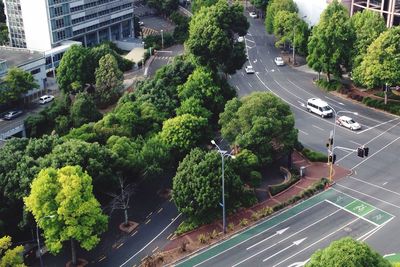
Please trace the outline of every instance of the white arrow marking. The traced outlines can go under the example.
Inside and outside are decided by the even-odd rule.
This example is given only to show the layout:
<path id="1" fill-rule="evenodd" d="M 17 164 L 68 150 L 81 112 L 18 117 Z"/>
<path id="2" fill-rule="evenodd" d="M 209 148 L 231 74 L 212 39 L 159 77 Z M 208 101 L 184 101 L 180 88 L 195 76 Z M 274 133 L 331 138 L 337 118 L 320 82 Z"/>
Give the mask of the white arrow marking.
<path id="1" fill-rule="evenodd" d="M 257 62 L 257 59 L 256 59 L 252 62 L 255 63 Z"/>
<path id="2" fill-rule="evenodd" d="M 289 246 L 281 250 L 265 259 L 262 261 L 264 262 L 283 252 L 294 246 L 297 246 L 305 240 L 308 238 L 305 238 L 295 241 Z"/>
<path id="3" fill-rule="evenodd" d="M 343 105 L 343 106 L 345 105 L 341 102 L 335 100 L 327 96 L 324 97 L 326 98 L 339 104 L 339 105 Z"/>
<path id="4" fill-rule="evenodd" d="M 278 231 L 276 231 L 276 233 L 268 237 L 263 240 L 262 240 L 251 246 L 246 249 L 247 250 L 248 250 L 268 240 L 278 235 L 280 235 L 284 233 L 285 231 L 289 229 L 289 227 L 282 229 Z"/>
<path id="5" fill-rule="evenodd" d="M 305 104 L 303 102 L 299 101 L 297 102 L 301 105 L 299 106 L 305 107 Z"/>
<path id="6" fill-rule="evenodd" d="M 287 267 L 301 267 L 305 266 L 305 265 L 309 260 L 309 259 L 303 262 L 296 262 L 292 264 L 291 264 Z"/>

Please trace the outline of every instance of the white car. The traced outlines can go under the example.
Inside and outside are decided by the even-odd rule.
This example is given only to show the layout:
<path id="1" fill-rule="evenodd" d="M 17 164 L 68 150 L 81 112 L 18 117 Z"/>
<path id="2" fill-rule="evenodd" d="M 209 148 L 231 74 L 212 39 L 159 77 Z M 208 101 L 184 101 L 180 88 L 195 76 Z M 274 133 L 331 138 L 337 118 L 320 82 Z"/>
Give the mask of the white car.
<path id="1" fill-rule="evenodd" d="M 251 12 L 249 13 L 250 17 L 254 18 L 258 18 L 258 14 L 255 12 Z"/>
<path id="2" fill-rule="evenodd" d="M 361 129 L 361 125 L 353 120 L 353 119 L 347 116 L 340 116 L 336 121 L 337 124 L 339 125 L 347 128 L 354 131 L 354 130 L 358 130 Z"/>
<path id="3" fill-rule="evenodd" d="M 252 66 L 250 65 L 249 65 L 245 67 L 245 70 L 247 74 L 254 74 L 255 72 Z"/>
<path id="4" fill-rule="evenodd" d="M 243 36 L 239 36 L 237 40 L 239 42 L 243 42 L 244 41 L 244 37 Z"/>
<path id="5" fill-rule="evenodd" d="M 274 61 L 277 66 L 284 66 L 285 64 L 285 63 L 282 57 L 275 57 Z"/>
<path id="6" fill-rule="evenodd" d="M 54 96 L 52 95 L 44 95 L 39 98 L 39 103 L 41 104 L 45 104 L 54 100 Z"/>

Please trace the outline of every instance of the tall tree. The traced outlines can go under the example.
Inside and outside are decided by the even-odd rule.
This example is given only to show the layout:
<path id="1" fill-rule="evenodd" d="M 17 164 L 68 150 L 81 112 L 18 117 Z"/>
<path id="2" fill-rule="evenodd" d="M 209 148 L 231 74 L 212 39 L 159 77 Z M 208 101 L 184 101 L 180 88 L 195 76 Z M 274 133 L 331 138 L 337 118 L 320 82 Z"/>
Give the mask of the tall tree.
<path id="1" fill-rule="evenodd" d="M 3 81 L 4 82 L 2 90 L 0 90 L 0 104 L 5 103 L 9 101 L 14 101 L 20 99 L 21 95 L 27 92 L 32 89 L 39 88 L 39 86 L 35 80 L 31 73 L 25 71 L 19 68 L 14 67 L 9 69 Z"/>
<path id="2" fill-rule="evenodd" d="M 82 91 L 87 81 L 88 74 L 86 66 L 86 62 L 88 53 L 87 49 L 79 45 L 72 45 L 64 54 L 57 69 L 57 81 L 60 88 L 63 92 L 67 94 L 72 93 L 76 93 Z"/>
<path id="3" fill-rule="evenodd" d="M 27 210 L 32 213 L 39 227 L 43 229 L 46 245 L 51 253 L 59 253 L 62 247 L 64 242 L 70 240 L 72 251 L 72 264 L 77 265 L 75 242 L 79 242 L 82 247 L 87 250 L 91 250 L 97 245 L 100 240 L 100 234 L 106 230 L 108 218 L 103 214 L 99 203 L 96 199 L 93 194 L 92 178 L 78 166 L 67 166 L 60 169 L 47 168 L 41 171 L 32 183 L 30 195 L 24 199 Z"/>
<path id="4" fill-rule="evenodd" d="M 268 2 L 268 3 L 266 11 L 265 26 L 268 33 L 273 33 L 274 31 L 274 23 L 275 17 L 279 11 L 285 11 L 297 13 L 298 11 L 297 5 L 295 4 L 293 0 L 272 0 Z"/>
<path id="5" fill-rule="evenodd" d="M 364 10 L 361 12 L 356 12 L 350 19 L 351 26 L 353 27 L 355 34 L 355 39 L 354 44 L 352 50 L 352 67 L 354 68 L 360 65 L 367 52 L 367 50 L 370 45 L 380 34 L 386 30 L 385 20 L 379 13 L 368 10 Z"/>
<path id="6" fill-rule="evenodd" d="M 199 11 L 202 7 L 206 7 L 207 8 L 217 3 L 219 1 L 217 0 L 193 0 L 191 3 L 191 9 L 192 13 L 195 13 Z"/>
<path id="7" fill-rule="evenodd" d="M 367 87 L 368 88 L 373 88 L 379 86 L 384 86 L 386 82 L 389 86 L 400 85 L 400 79 L 400 25 L 389 29 L 384 32 L 369 46 L 366 54 L 360 65 L 354 70 L 353 75 L 354 81 Z"/>
<path id="8" fill-rule="evenodd" d="M 94 102 L 92 96 L 85 92 L 81 92 L 83 93 L 78 93 L 72 106 L 70 111 L 70 115 L 72 123 L 74 127 L 78 127 L 86 123 L 91 122 L 97 121 L 102 118 L 102 114 L 98 111 Z"/>
<path id="9" fill-rule="evenodd" d="M 21 245 L 15 247 L 11 249 L 12 244 L 10 236 L 5 236 L 1 238 L 0 239 L 0 266 L 3 267 L 25 267 L 23 256 L 24 247 Z"/>
<path id="10" fill-rule="evenodd" d="M 121 91 L 123 82 L 123 73 L 119 70 L 117 62 L 115 58 L 110 54 L 109 54 L 102 57 L 99 62 L 99 67 L 95 70 L 96 82 L 96 100 L 100 106 L 104 106 L 110 104 L 116 100 Z"/>
<path id="11" fill-rule="evenodd" d="M 7 23 L 1 23 L 0 21 L 0 45 L 7 45 L 9 42 L 9 35 L 8 28 L 6 24 Z"/>
<path id="12" fill-rule="evenodd" d="M 171 119 L 166 120 L 163 125 L 162 131 L 160 135 L 161 139 L 165 142 L 165 144 L 169 145 L 179 157 L 185 154 L 195 147 L 201 144 L 205 141 L 207 125 L 207 119 L 199 117 L 194 116 L 189 114 L 185 114 Z"/>
<path id="13" fill-rule="evenodd" d="M 262 164 L 269 163 L 289 153 L 293 148 L 297 140 L 297 131 L 294 127 L 294 117 L 288 105 L 278 98 L 269 93 L 254 93 L 239 100 L 236 98 L 227 102 L 224 112 L 220 114 L 221 135 L 231 143 L 250 150 L 256 154 Z"/>
<path id="14" fill-rule="evenodd" d="M 249 26 L 246 18 L 243 13 L 243 7 L 237 3 L 230 5 L 224 0 L 219 0 L 217 3 L 207 8 L 200 9 L 194 16 L 190 23 L 189 32 L 189 37 L 185 44 L 190 53 L 194 55 L 197 62 L 201 65 L 207 66 L 214 70 L 221 68 L 223 71 L 231 73 L 235 71 L 226 66 L 235 66 L 235 70 L 242 67 L 234 64 L 232 60 L 238 60 L 237 51 L 235 51 L 235 46 L 242 47 L 242 53 L 245 54 L 244 47 L 235 44 L 234 39 L 236 34 L 242 36 L 246 34 Z M 231 57 L 235 54 L 235 58 Z"/>
<path id="15" fill-rule="evenodd" d="M 268 4 L 269 0 L 250 0 L 251 4 L 255 6 L 258 10 L 259 9 L 263 12 L 265 11 Z"/>
<path id="16" fill-rule="evenodd" d="M 333 242 L 327 247 L 321 250 L 317 250 L 311 257 L 310 261 L 306 265 L 306 267 L 324 267 L 347 266 L 361 266 L 388 267 L 392 266 L 391 263 L 369 247 L 366 243 L 356 241 L 351 238 L 347 237 Z"/>
<path id="17" fill-rule="evenodd" d="M 220 212 L 221 188 L 221 161 L 220 156 L 216 151 L 206 152 L 196 148 L 191 151 L 183 160 L 180 164 L 173 180 L 173 199 L 179 211 L 187 215 L 190 219 L 202 222 L 207 222 L 214 218 Z M 237 207 L 243 194 L 243 185 L 238 175 L 233 170 L 230 163 L 231 160 L 227 159 L 224 176 L 225 180 L 227 210 Z"/>
<path id="18" fill-rule="evenodd" d="M 321 15 L 319 23 L 313 28 L 308 45 L 308 50 L 309 54 L 307 58 L 307 62 L 310 67 L 316 71 L 326 73 L 328 82 L 330 82 L 332 74 L 337 77 L 341 77 L 342 71 L 342 66 L 347 67 L 349 62 L 351 48 L 353 43 L 354 35 L 349 20 L 348 10 L 340 3 L 336 0 L 334 0 L 324 11 Z"/>

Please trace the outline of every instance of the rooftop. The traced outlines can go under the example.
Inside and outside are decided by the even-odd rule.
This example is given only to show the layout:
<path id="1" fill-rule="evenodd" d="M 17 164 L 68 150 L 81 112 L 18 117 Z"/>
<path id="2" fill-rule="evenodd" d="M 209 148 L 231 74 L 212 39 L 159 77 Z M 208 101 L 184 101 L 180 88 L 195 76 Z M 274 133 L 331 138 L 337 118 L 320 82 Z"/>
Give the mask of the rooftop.
<path id="1" fill-rule="evenodd" d="M 7 66 L 10 67 L 17 67 L 33 61 L 35 61 L 44 57 L 44 53 L 25 49 L 17 48 L 10 47 L 0 46 L 0 62 L 5 61 L 7 62 Z"/>

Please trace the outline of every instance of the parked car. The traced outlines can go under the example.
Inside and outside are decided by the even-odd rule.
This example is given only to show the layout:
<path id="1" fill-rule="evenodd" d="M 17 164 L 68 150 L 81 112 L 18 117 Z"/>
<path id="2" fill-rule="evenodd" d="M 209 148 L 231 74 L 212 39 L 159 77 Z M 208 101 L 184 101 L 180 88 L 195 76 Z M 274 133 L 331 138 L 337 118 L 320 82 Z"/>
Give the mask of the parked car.
<path id="1" fill-rule="evenodd" d="M 45 104 L 54 100 L 54 96 L 52 95 L 44 95 L 39 98 L 39 103 L 41 104 Z"/>
<path id="2" fill-rule="evenodd" d="M 361 129 L 361 125 L 353 120 L 353 119 L 347 116 L 340 116 L 336 121 L 337 124 L 339 125 L 347 128 L 354 131 L 354 130 L 358 130 Z"/>
<path id="3" fill-rule="evenodd" d="M 247 74 L 254 74 L 255 72 L 252 66 L 250 65 L 249 65 L 245 67 L 245 70 Z"/>
<path id="4" fill-rule="evenodd" d="M 5 120 L 11 120 L 21 115 L 22 113 L 23 115 L 23 111 L 21 110 L 14 110 L 7 112 L 4 117 Z"/>
<path id="5" fill-rule="evenodd" d="M 254 18 L 258 18 L 258 14 L 255 12 L 251 12 L 249 13 L 250 17 Z"/>
<path id="6" fill-rule="evenodd" d="M 277 66 L 284 66 L 285 64 L 285 63 L 282 57 L 275 57 L 274 61 Z"/>
<path id="7" fill-rule="evenodd" d="M 243 36 L 239 36 L 237 40 L 239 42 L 243 42 L 244 41 L 244 37 Z"/>
<path id="8" fill-rule="evenodd" d="M 140 21 L 138 22 L 140 26 L 144 26 L 144 22 L 142 21 Z"/>

